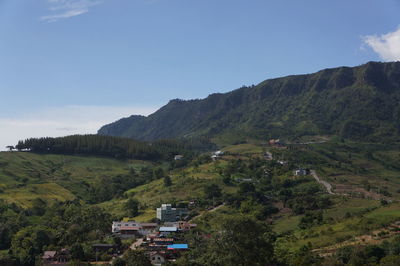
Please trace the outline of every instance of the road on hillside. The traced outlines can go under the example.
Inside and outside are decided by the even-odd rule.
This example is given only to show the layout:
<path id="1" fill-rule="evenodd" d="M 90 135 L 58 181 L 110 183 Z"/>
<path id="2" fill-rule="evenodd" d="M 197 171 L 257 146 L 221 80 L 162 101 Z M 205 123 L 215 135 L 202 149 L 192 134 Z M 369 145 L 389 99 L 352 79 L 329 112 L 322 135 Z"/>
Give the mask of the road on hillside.
<path id="1" fill-rule="evenodd" d="M 135 250 L 139 247 L 140 247 L 143 242 L 143 238 L 140 238 L 136 240 L 130 247 L 131 250 Z"/>
<path id="2" fill-rule="evenodd" d="M 189 222 L 191 222 L 195 219 L 205 214 L 205 213 L 212 212 L 213 212 L 219 209 L 225 205 L 225 203 L 223 203 L 219 205 L 214 207 L 211 209 L 207 210 L 202 213 L 201 213 L 198 215 L 190 219 Z"/>
<path id="3" fill-rule="evenodd" d="M 334 193 L 332 191 L 332 185 L 325 181 L 320 179 L 315 170 L 311 170 L 310 173 L 318 183 L 322 184 L 326 189 L 328 193 L 332 195 L 336 193 Z"/>

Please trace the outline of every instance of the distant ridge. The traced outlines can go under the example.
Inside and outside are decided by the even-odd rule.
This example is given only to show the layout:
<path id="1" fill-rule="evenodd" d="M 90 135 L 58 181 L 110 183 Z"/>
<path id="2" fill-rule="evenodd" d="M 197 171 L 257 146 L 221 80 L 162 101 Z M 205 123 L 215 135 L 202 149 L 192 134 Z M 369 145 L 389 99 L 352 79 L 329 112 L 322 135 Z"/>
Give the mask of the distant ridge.
<path id="1" fill-rule="evenodd" d="M 240 88 L 227 93 L 210 94 L 207 98 L 198 100 L 172 100 L 150 116 L 132 116 L 104 126 L 97 132 L 101 135 L 119 136 L 143 140 L 149 140 L 203 136 L 226 138 L 236 141 L 246 137 L 262 138 L 280 136 L 295 138 L 305 135 L 336 135 L 348 139 L 373 141 L 377 140 L 398 141 L 400 125 L 400 62 L 381 63 L 377 62 L 371 62 L 355 67 L 342 67 L 327 69 L 311 74 L 290 76 L 266 80 L 255 86 Z"/>

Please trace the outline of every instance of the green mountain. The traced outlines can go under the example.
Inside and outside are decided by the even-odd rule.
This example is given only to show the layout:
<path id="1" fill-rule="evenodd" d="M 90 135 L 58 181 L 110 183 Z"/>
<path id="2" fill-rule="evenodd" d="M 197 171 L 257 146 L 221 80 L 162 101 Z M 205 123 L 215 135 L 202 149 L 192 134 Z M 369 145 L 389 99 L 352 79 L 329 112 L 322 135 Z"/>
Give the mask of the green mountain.
<path id="1" fill-rule="evenodd" d="M 238 141 L 244 138 L 288 137 L 293 139 L 306 135 L 336 135 L 348 139 L 372 141 L 391 141 L 399 139 L 400 119 L 400 62 L 384 63 L 371 62 L 357 67 L 342 67 L 322 70 L 316 73 L 304 75 L 294 75 L 281 78 L 266 80 L 255 86 L 243 87 L 224 94 L 218 93 L 209 95 L 206 99 L 188 100 L 174 99 L 154 113 L 146 117 L 142 116 L 132 116 L 104 126 L 97 133 L 101 135 L 122 136 L 142 140 L 148 140 L 203 136 L 216 137 Z"/>

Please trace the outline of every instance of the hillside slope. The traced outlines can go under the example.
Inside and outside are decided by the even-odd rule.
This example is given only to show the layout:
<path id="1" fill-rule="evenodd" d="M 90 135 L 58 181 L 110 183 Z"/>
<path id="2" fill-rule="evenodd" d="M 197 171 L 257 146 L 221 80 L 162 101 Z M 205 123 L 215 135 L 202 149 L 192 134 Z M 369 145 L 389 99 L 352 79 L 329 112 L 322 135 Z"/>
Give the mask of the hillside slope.
<path id="1" fill-rule="evenodd" d="M 124 161 L 102 157 L 46 154 L 38 154 L 26 152 L 0 152 L 0 200 L 3 199 L 11 203 L 15 203 L 20 206 L 29 207 L 34 199 L 39 198 L 49 202 L 79 199 L 85 201 L 91 201 L 91 194 L 100 194 L 101 191 L 96 190 L 100 185 L 102 180 L 106 180 L 106 193 L 111 195 L 111 188 L 113 179 L 119 178 L 125 181 L 123 177 L 128 176 L 132 167 L 138 171 L 143 167 L 152 165 L 146 161 L 128 160 Z M 126 189 L 130 189 L 129 185 Z"/>
<path id="2" fill-rule="evenodd" d="M 400 62 L 386 63 L 370 62 L 357 67 L 343 67 L 322 70 L 313 74 L 291 76 L 264 81 L 256 86 L 244 87 L 225 94 L 211 94 L 207 98 L 198 100 L 172 100 L 150 116 L 131 116 L 102 127 L 97 134 L 119 136 L 145 140 L 199 136 L 217 136 L 226 138 L 234 136 L 239 139 L 243 136 L 260 138 L 282 136 L 299 137 L 305 135 L 338 135 L 345 138 L 360 140 L 372 140 L 376 139 L 399 140 L 400 116 Z"/>

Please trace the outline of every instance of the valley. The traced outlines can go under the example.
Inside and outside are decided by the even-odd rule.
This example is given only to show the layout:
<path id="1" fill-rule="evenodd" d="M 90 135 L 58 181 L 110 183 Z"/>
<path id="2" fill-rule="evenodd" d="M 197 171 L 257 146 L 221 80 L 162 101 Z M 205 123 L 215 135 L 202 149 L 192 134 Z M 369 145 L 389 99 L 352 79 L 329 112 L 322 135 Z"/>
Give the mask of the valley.
<path id="1" fill-rule="evenodd" d="M 237 216 L 251 216 L 270 225 L 272 232 L 276 235 L 275 252 L 282 263 L 292 263 L 296 258 L 299 250 L 308 247 L 313 256 L 332 254 L 340 247 L 382 243 L 367 235 L 377 235 L 384 228 L 390 228 L 400 220 L 400 188 L 398 162 L 400 156 L 398 145 L 329 141 L 322 143 L 270 145 L 265 141 L 224 146 L 220 155 L 212 160 L 210 152 L 200 152 L 181 162 L 173 159 L 157 161 L 122 159 L 113 159 L 108 157 L 46 154 L 27 152 L 1 152 L 0 157 L 1 199 L 8 204 L 14 204 L 23 210 L 29 210 L 27 225 L 33 226 L 44 217 L 35 213 L 35 209 L 74 202 L 89 208 L 99 208 L 109 215 L 108 221 L 128 218 L 140 222 L 155 222 L 155 209 L 165 202 L 177 206 L 190 206 L 190 222 L 198 224 L 196 230 L 201 234 L 210 234 L 221 224 L 217 221 L 233 219 Z M 103 228 L 105 234 L 98 239 L 109 244 L 112 239 L 109 225 Z M 131 198 L 138 202 L 138 210 L 133 214 L 127 207 L 127 203 Z M 313 169 L 302 175 L 293 174 L 295 169 Z M 125 182 L 132 179 L 138 182 L 121 183 L 115 190 L 113 182 Z M 394 233 L 386 234 L 385 239 L 394 239 L 397 233 L 393 228 Z M 101 194 L 104 188 L 106 197 L 93 197 L 91 193 Z M 186 241 L 197 250 L 189 235 Z M 218 189 L 213 192 L 207 190 L 212 185 Z M 124 240 L 128 246 L 133 243 L 128 240 Z M 166 175 L 170 181 L 166 182 Z"/>

